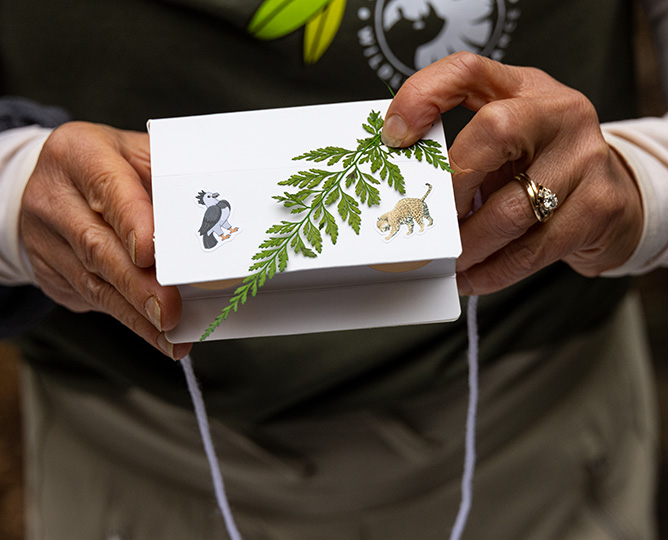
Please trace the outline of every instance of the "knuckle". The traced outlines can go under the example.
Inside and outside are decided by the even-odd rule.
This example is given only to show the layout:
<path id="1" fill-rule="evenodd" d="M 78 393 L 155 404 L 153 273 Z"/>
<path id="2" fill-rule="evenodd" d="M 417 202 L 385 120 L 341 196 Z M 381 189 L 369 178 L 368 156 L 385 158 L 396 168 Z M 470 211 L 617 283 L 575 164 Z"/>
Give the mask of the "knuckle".
<path id="1" fill-rule="evenodd" d="M 488 60 L 479 55 L 476 54 L 469 51 L 458 51 L 447 57 L 450 64 L 454 72 L 474 77 L 480 75 L 484 68 Z"/>
<path id="2" fill-rule="evenodd" d="M 134 309 L 129 309 L 122 318 L 122 322 L 137 335 L 141 336 L 149 341 L 152 341 L 149 336 L 152 335 L 158 336 L 159 332 L 141 313 Z"/>
<path id="3" fill-rule="evenodd" d="M 76 252 L 84 267 L 88 270 L 95 271 L 98 267 L 98 261 L 102 259 L 103 254 L 106 248 L 105 234 L 97 224 L 92 224 L 83 228 L 77 239 Z"/>
<path id="4" fill-rule="evenodd" d="M 138 278 L 137 271 L 134 266 L 124 267 L 119 273 L 118 271 L 114 276 L 114 284 L 119 292 L 125 297 L 132 301 L 139 293 L 140 287 L 138 284 Z"/>
<path id="5" fill-rule="evenodd" d="M 522 156 L 525 146 L 529 146 L 521 137 L 523 122 L 512 102 L 507 100 L 498 100 L 485 104 L 476 114 L 476 121 L 481 132 L 485 133 L 485 139 L 499 157 L 505 161 L 514 161 Z"/>
<path id="6" fill-rule="evenodd" d="M 523 193 L 519 193 L 520 197 L 514 196 L 505 198 L 500 203 L 490 204 L 490 210 L 488 217 L 487 227 L 491 235 L 504 239 L 511 240 L 519 237 L 529 228 L 533 214 Z"/>
<path id="7" fill-rule="evenodd" d="M 74 152 L 80 152 L 83 144 L 87 138 L 84 136 L 90 125 L 84 122 L 68 122 L 55 129 L 47 139 L 44 145 L 44 150 L 57 162 L 61 161 L 69 156 Z"/>
<path id="8" fill-rule="evenodd" d="M 570 107 L 571 111 L 581 118 L 591 123 L 594 122 L 598 126 L 598 116 L 594 106 L 586 96 L 580 92 L 569 88 L 568 96 L 571 98 Z"/>
<path id="9" fill-rule="evenodd" d="M 582 161 L 585 165 L 584 169 L 581 174 L 585 177 L 596 178 L 605 173 L 609 169 L 610 157 L 610 150 L 602 137 L 598 137 L 590 139 L 590 143 L 583 149 L 584 157 Z M 604 185 L 608 182 L 602 182 Z"/>
<path id="10" fill-rule="evenodd" d="M 98 311 L 106 311 L 112 292 L 111 287 L 97 275 L 90 272 L 84 271 L 79 279 L 79 287 L 84 298 Z"/>
<path id="11" fill-rule="evenodd" d="M 505 257 L 506 266 L 510 274 L 522 278 L 531 274 L 544 266 L 544 258 L 543 251 L 538 244 L 525 244 L 512 251 L 512 256 Z"/>
<path id="12" fill-rule="evenodd" d="M 90 172 L 88 181 L 91 189 L 88 194 L 88 204 L 92 210 L 100 214 L 104 213 L 105 207 L 105 201 L 115 200 L 115 192 L 117 188 L 117 184 L 112 175 L 108 174 L 101 166 L 98 170 Z"/>
<path id="13" fill-rule="evenodd" d="M 599 122 L 598 115 L 594 106 L 590 100 L 582 93 L 555 81 L 555 84 L 559 84 L 563 91 L 553 92 L 553 106 L 556 114 L 560 114 L 562 120 L 561 125 L 567 125 L 572 137 L 574 133 L 593 128 L 599 129 Z"/>

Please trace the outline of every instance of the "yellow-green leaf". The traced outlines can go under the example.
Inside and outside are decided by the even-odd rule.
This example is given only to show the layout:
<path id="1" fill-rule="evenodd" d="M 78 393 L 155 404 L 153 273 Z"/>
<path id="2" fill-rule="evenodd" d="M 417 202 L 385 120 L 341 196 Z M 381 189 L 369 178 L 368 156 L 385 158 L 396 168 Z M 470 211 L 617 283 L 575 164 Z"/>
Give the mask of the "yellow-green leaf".
<path id="1" fill-rule="evenodd" d="M 305 24 L 332 0 L 265 0 L 255 13 L 248 26 L 248 32 L 259 39 L 270 40 L 282 37 L 292 32 Z"/>
<path id="2" fill-rule="evenodd" d="M 317 62 L 327 49 L 334 38 L 340 26 L 346 6 L 346 0 L 333 0 L 323 8 L 321 12 L 307 22 L 305 27 L 304 44 L 304 63 L 308 65 Z"/>

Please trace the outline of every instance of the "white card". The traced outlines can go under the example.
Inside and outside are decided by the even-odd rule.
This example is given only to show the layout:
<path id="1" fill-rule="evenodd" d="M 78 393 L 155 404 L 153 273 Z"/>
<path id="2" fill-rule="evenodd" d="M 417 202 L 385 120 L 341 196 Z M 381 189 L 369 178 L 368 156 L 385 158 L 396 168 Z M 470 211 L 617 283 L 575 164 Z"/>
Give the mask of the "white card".
<path id="1" fill-rule="evenodd" d="M 373 110 L 383 118 L 390 100 L 384 100 L 154 120 L 149 121 L 151 149 L 157 278 L 162 285 L 179 285 L 185 302 L 181 324 L 167 336 L 175 342 L 197 340 L 233 295 L 236 287 L 210 289 L 212 282 L 234 282 L 252 273 L 248 270 L 261 243 L 269 238 L 268 228 L 286 221 L 297 222 L 307 213 L 293 214 L 272 196 L 298 192 L 299 187 L 277 185 L 295 174 L 312 169 L 327 171 L 344 171 L 343 160 L 333 164 L 292 159 L 325 146 L 356 150 L 359 140 L 371 137 L 363 127 Z M 450 174 L 426 162 L 395 153 L 388 159 L 399 167 L 406 186 L 403 194 L 390 187 L 368 163 L 359 165 L 358 171 L 377 177 L 380 205 L 368 206 L 359 202 L 354 183 L 346 189 L 344 179 L 340 183 L 342 191 L 358 199 L 361 222 L 358 233 L 340 217 L 336 202 L 326 207 L 337 222 L 337 244 L 331 242 L 320 219 L 310 218 L 314 226 L 321 226 L 322 250 L 315 259 L 290 252 L 287 268 L 272 279 L 215 330 L 209 339 L 300 333 L 451 320 L 460 316 L 453 264 L 461 249 Z M 446 146 L 443 130 L 439 122 L 425 137 Z M 378 266 L 401 263 L 415 269 L 401 272 L 377 271 Z M 384 228 L 378 226 L 378 218 L 388 213 Z M 419 219 L 409 217 L 410 212 L 421 214 Z M 206 289 L 189 285 L 206 283 Z"/>

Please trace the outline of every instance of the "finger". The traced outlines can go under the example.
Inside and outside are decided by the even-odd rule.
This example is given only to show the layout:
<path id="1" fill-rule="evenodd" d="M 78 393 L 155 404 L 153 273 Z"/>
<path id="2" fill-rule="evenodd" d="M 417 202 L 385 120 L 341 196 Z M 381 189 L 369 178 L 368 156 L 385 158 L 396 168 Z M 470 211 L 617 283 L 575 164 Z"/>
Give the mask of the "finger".
<path id="1" fill-rule="evenodd" d="M 525 191 L 519 182 L 511 182 L 506 186 L 494 192 L 476 212 L 460 222 L 460 235 L 464 249 L 457 261 L 457 272 L 464 272 L 473 266 L 482 262 L 489 257 L 523 235 L 536 223 L 536 219 Z"/>
<path id="2" fill-rule="evenodd" d="M 551 140 L 558 132 L 557 120 L 546 120 L 538 123 L 535 119 L 535 111 L 527 100 L 514 98 L 485 104 L 456 137 L 449 151 L 450 162 L 455 171 L 453 179 L 456 190 L 456 202 L 458 215 L 465 216 L 471 211 L 474 194 L 485 184 L 485 198 L 506 183 L 519 171 L 525 171 L 527 167 L 541 151 L 541 146 Z M 550 119 L 557 117 L 550 115 Z"/>
<path id="3" fill-rule="evenodd" d="M 67 242 L 57 234 L 45 235 L 45 240 L 58 256 L 55 264 L 56 257 L 48 258 L 37 255 L 32 258 L 33 267 L 39 284 L 43 291 L 54 300 L 74 311 L 83 312 L 91 310 L 99 311 L 111 315 L 170 358 L 180 359 L 190 350 L 191 344 L 174 345 L 168 341 L 160 326 L 160 306 L 154 296 L 149 296 L 142 309 L 132 304 L 113 286 L 98 275 L 87 270 L 71 250 Z M 135 272 L 145 273 L 148 271 L 134 267 Z"/>
<path id="4" fill-rule="evenodd" d="M 71 123 L 58 128 L 47 142 L 49 151 L 54 152 L 54 162 L 70 164 L 65 171 L 94 212 L 99 213 L 108 224 L 114 229 L 134 263 L 141 267 L 149 267 L 154 263 L 152 206 L 150 195 L 150 164 L 148 156 L 148 140 L 146 134 L 128 133 L 104 126 L 76 123 Z M 73 164 L 70 158 L 72 140 L 78 140 L 77 159 Z M 82 137 L 82 132 L 88 136 Z"/>
<path id="5" fill-rule="evenodd" d="M 598 166 L 590 166 L 579 171 L 573 166 L 563 168 L 571 178 L 578 178 L 578 171 L 585 175 L 581 181 L 561 184 L 571 190 L 567 197 L 563 196 L 550 221 L 539 223 L 531 213 L 528 198 L 518 182 L 512 182 L 494 194 L 477 213 L 470 217 L 471 222 L 462 225 L 462 242 L 466 247 L 457 263 L 458 281 L 461 294 L 484 294 L 500 290 L 519 281 L 558 260 L 563 260 L 579 273 L 586 276 L 596 276 L 602 272 L 619 266 L 632 254 L 640 238 L 642 226 L 642 208 L 636 183 L 625 173 L 624 166 L 619 160 L 614 159 Z M 511 226 L 487 235 L 494 223 L 473 222 L 474 218 L 482 218 L 499 200 L 507 205 L 506 214 L 515 216 L 520 225 L 511 233 Z M 524 223 L 532 220 L 532 225 L 523 233 Z M 501 240 L 493 238 L 504 234 L 505 238 Z M 521 204 L 523 196 L 527 203 Z M 507 218 L 496 216 L 501 221 Z"/>
<path id="6" fill-rule="evenodd" d="M 146 314 L 159 330 L 170 329 L 177 325 L 181 315 L 181 303 L 179 293 L 175 287 L 163 287 L 158 284 L 153 270 L 140 268 L 133 264 L 116 235 L 101 219 L 92 216 L 85 223 L 78 223 L 74 226 L 82 232 L 70 240 L 74 252 L 86 271 L 101 278 L 104 282 L 110 284 L 116 292 L 138 311 Z M 107 311 L 112 307 L 103 303 L 106 311 L 115 315 L 114 311 Z M 94 295 L 91 300 L 94 304 L 98 300 Z"/>
<path id="7" fill-rule="evenodd" d="M 569 216 L 565 208 L 561 208 L 558 220 L 556 215 L 550 221 L 537 224 L 522 235 L 480 262 L 456 273 L 460 295 L 476 295 L 487 294 L 501 290 L 522 280 L 564 257 L 575 250 L 579 249 L 581 238 L 578 234 L 576 221 Z"/>
<path id="8" fill-rule="evenodd" d="M 442 59 L 419 71 L 408 79 L 400 88 L 387 111 L 382 136 L 384 144 L 394 147 L 410 146 L 425 134 L 440 114 L 460 104 L 476 112 L 485 104 L 496 100 L 509 98 L 520 93 L 522 88 L 522 78 L 517 68 L 510 67 L 467 52 L 459 52 Z"/>
<path id="9" fill-rule="evenodd" d="M 158 329 L 171 329 L 177 324 L 181 313 L 180 295 L 176 289 L 162 287 L 157 283 L 153 270 L 139 268 L 133 264 L 117 234 L 100 215 L 92 211 L 74 186 L 61 173 L 45 178 L 40 182 L 29 182 L 25 196 L 22 228 L 26 245 L 33 245 L 33 253 L 54 253 L 55 262 L 73 252 L 85 271 L 97 276 L 114 287 L 122 296 L 140 312 L 146 312 Z M 55 251 L 52 245 L 44 246 L 39 236 L 50 229 L 62 238 L 65 245 Z M 94 308 L 106 311 L 116 316 L 110 305 L 97 304 L 92 291 L 88 290 L 84 283 L 75 288 L 88 300 Z M 42 221 L 57 212 L 58 220 Z M 153 300 L 158 304 L 151 310 L 147 311 Z M 52 200 L 51 193 L 58 194 L 57 200 Z M 80 270 L 70 265 L 72 271 Z"/>

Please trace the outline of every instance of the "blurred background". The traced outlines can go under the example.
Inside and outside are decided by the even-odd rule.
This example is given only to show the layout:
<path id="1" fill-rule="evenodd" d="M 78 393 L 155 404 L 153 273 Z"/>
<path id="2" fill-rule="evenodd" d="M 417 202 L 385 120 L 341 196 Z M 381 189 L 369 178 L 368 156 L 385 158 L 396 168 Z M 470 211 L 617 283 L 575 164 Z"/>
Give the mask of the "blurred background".
<path id="1" fill-rule="evenodd" d="M 20 403 L 18 381 L 18 358 L 16 350 L 10 342 L 0 341 L 0 540 L 24 540 Z M 659 522 L 660 540 L 668 540 L 668 269 L 656 271 L 637 280 L 644 301 L 650 345 L 654 356 L 661 417 L 661 463 L 657 504 L 657 515 Z M 639 105 L 641 115 L 660 116 L 667 110 L 663 100 L 656 68 L 655 49 L 647 31 L 645 18 L 637 8 L 635 20 L 638 28 L 637 37 L 638 83 L 640 100 Z"/>

